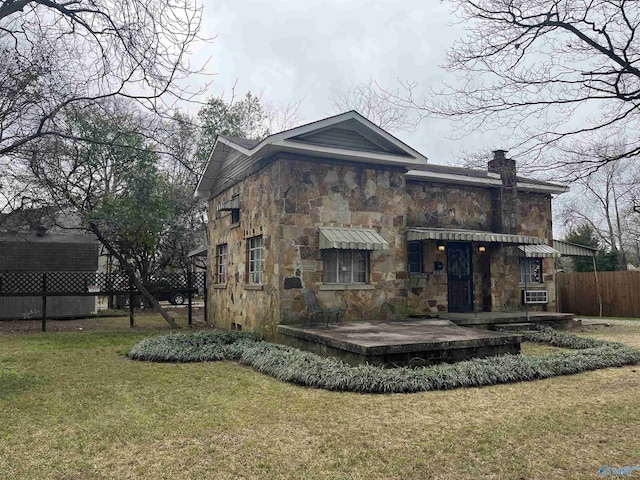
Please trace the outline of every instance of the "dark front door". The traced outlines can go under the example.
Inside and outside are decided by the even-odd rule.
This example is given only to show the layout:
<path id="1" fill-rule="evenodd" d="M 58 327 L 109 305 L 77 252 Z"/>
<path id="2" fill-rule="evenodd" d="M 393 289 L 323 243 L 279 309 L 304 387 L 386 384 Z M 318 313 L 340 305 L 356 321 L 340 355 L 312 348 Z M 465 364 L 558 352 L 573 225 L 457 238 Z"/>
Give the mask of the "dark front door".
<path id="1" fill-rule="evenodd" d="M 448 308 L 448 312 L 468 312 L 473 311 L 473 285 L 471 249 L 471 243 L 465 242 L 459 242 L 455 243 L 447 243 L 446 247 L 447 255 Z"/>

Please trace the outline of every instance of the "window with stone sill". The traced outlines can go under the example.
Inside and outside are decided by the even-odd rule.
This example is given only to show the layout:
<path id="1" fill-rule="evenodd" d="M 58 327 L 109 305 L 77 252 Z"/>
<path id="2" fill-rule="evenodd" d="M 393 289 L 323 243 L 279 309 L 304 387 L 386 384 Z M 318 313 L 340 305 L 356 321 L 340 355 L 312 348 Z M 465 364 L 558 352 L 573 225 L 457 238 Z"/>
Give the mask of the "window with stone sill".
<path id="1" fill-rule="evenodd" d="M 224 284 L 227 282 L 228 248 L 227 244 L 221 244 L 216 247 L 216 284 Z"/>
<path id="2" fill-rule="evenodd" d="M 520 284 L 527 284 L 542 283 L 542 258 L 520 258 Z"/>
<path id="3" fill-rule="evenodd" d="M 258 285 L 262 284 L 263 276 L 263 239 L 262 234 L 258 236 L 252 237 L 247 239 L 247 284 L 252 285 Z"/>
<path id="4" fill-rule="evenodd" d="M 327 249 L 322 251 L 323 265 L 323 283 L 328 284 L 369 284 L 369 251 L 361 250 Z"/>

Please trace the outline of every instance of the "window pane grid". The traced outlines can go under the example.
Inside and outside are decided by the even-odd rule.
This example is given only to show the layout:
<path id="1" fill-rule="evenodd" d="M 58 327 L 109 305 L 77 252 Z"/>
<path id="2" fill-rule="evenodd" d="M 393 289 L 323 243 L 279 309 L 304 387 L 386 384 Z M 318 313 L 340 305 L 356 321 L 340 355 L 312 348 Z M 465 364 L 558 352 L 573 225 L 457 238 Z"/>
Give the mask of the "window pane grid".
<path id="1" fill-rule="evenodd" d="M 360 283 L 368 283 L 369 273 L 369 252 L 361 250 L 341 250 L 329 249 L 323 251 L 323 282 L 328 284 L 333 283 L 347 284 Z"/>
<path id="2" fill-rule="evenodd" d="M 520 262 L 520 283 L 530 284 L 531 283 L 541 283 L 542 279 L 541 270 L 542 272 L 542 263 L 540 258 L 522 258 Z"/>
<path id="3" fill-rule="evenodd" d="M 222 244 L 217 247 L 217 256 L 216 254 L 217 262 L 217 283 L 226 283 L 227 279 L 227 244 Z"/>
<path id="4" fill-rule="evenodd" d="M 248 259 L 248 283 L 253 284 L 262 284 L 262 278 L 263 265 L 262 258 L 262 236 L 258 236 L 247 239 Z"/>

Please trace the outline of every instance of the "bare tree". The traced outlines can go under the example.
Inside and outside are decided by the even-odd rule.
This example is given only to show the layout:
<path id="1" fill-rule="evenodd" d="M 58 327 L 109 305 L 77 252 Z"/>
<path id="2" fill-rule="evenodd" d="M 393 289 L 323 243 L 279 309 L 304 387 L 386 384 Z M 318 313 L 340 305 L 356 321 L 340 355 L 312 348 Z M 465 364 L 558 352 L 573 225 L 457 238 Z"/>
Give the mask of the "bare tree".
<path id="1" fill-rule="evenodd" d="M 303 120 L 301 109 L 302 103 L 304 99 L 292 99 L 285 103 L 279 104 L 268 102 L 264 103 L 264 107 L 268 131 L 271 133 L 279 132 L 293 128 L 302 124 Z"/>
<path id="2" fill-rule="evenodd" d="M 627 141 L 618 155 L 608 158 L 591 155 L 581 162 L 594 161 L 593 168 L 613 160 L 640 155 L 639 101 L 640 97 L 640 46 L 637 34 L 640 23 L 640 3 L 632 1 L 588 0 L 452 0 L 453 7 L 468 35 L 455 43 L 448 53 L 445 68 L 457 74 L 457 79 L 438 91 L 433 91 L 423 98 L 417 98 L 411 85 L 402 99 L 403 104 L 417 107 L 422 114 L 460 120 L 462 130 L 467 132 L 500 128 L 512 132 L 510 150 L 534 162 L 542 160 L 555 147 L 553 165 L 561 166 L 580 159 L 570 154 L 586 148 L 596 149 L 599 142 L 593 135 L 598 132 L 601 137 L 614 138 L 626 135 Z"/>
<path id="3" fill-rule="evenodd" d="M 0 157 L 5 159 L 39 137 L 58 134 L 63 128 L 60 112 L 66 107 L 94 102 L 109 97 L 125 97 L 136 100 L 148 108 L 160 111 L 191 94 L 182 87 L 182 80 L 195 72 L 188 60 L 189 47 L 198 39 L 202 10 L 195 0 L 94 0 L 87 2 L 76 0 L 1 0 L 0 5 Z"/>
<path id="4" fill-rule="evenodd" d="M 353 83 L 341 90 L 335 92 L 332 100 L 334 112 L 340 113 L 350 110 L 355 110 L 369 120 L 385 130 L 394 131 L 402 131 L 415 130 L 420 119 L 416 114 L 411 105 L 407 105 L 397 101 L 400 94 L 399 90 L 384 90 L 371 78 L 368 83 L 357 84 Z"/>
<path id="5" fill-rule="evenodd" d="M 638 193 L 638 181 L 635 160 L 621 160 L 614 162 L 608 163 L 587 177 L 577 179 L 572 188 L 574 194 L 572 200 L 563 207 L 562 214 L 566 226 L 573 230 L 580 225 L 588 225 L 598 237 L 602 244 L 606 246 L 609 251 L 617 255 L 621 269 L 626 269 L 627 261 L 627 246 L 632 244 L 629 240 L 633 225 L 629 218 L 633 211 L 633 200 Z"/>

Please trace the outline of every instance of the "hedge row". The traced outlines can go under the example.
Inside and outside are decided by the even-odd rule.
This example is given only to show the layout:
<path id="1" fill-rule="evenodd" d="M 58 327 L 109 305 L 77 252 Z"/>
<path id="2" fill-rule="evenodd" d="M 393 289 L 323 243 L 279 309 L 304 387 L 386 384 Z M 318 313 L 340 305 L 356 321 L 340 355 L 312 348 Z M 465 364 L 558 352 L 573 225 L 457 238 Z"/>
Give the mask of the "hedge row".
<path id="1" fill-rule="evenodd" d="M 280 380 L 310 387 L 339 391 L 348 391 L 364 393 L 404 393 L 480 386 L 547 378 L 603 368 L 616 367 L 640 362 L 640 352 L 621 344 L 588 339 L 564 332 L 558 332 L 548 327 L 541 327 L 535 332 L 521 332 L 528 341 L 543 342 L 576 350 L 541 356 L 507 355 L 418 368 L 383 368 L 371 365 L 352 366 L 334 358 L 327 358 L 293 348 L 261 341 L 257 335 L 243 332 L 199 332 L 194 334 L 161 336 L 144 340 L 132 348 L 128 355 L 131 359 L 164 362 L 186 362 L 228 360 L 237 361 Z"/>

